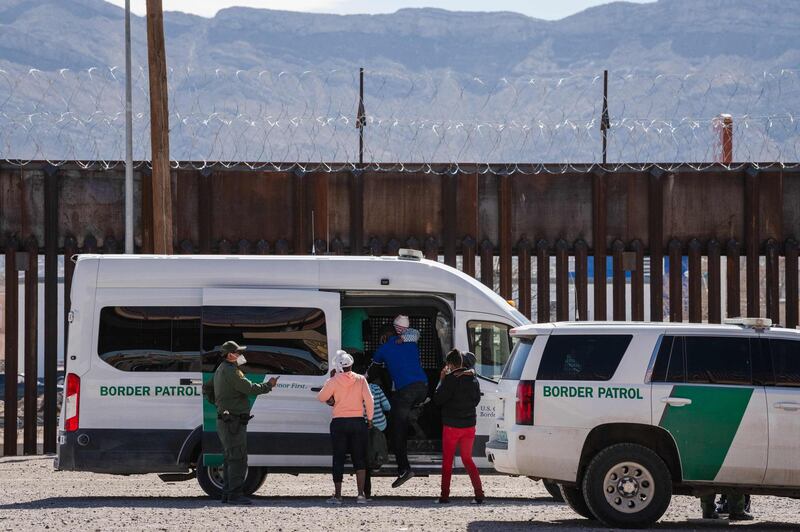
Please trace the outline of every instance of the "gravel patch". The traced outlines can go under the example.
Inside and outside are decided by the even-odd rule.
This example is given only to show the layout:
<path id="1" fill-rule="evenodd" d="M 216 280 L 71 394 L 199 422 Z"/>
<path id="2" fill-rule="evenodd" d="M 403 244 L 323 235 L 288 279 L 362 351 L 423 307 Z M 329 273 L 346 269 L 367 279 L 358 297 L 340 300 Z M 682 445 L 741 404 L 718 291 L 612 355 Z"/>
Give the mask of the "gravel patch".
<path id="1" fill-rule="evenodd" d="M 163 484 L 156 475 L 118 476 L 52 471 L 52 457 L 9 457 L 0 459 L 0 477 L 4 485 L 0 498 L 0 530 L 42 530 L 49 529 L 98 530 L 263 530 L 282 531 L 351 530 L 520 531 L 534 528 L 544 530 L 590 530 L 599 528 L 574 514 L 566 505 L 553 502 L 540 483 L 524 478 L 485 476 L 483 480 L 489 500 L 482 506 L 471 505 L 469 481 L 465 475 L 453 476 L 452 504 L 442 507 L 434 504 L 440 477 L 416 478 L 397 490 L 391 489 L 389 477 L 373 479 L 374 502 L 365 506 L 355 505 L 355 477 L 345 477 L 345 504 L 340 507 L 329 507 L 324 501 L 332 492 L 332 483 L 328 475 L 271 475 L 258 493 L 254 507 L 229 507 L 207 498 L 195 481 Z M 737 524 L 701 521 L 698 499 L 677 496 L 656 529 L 668 530 L 739 528 L 753 530 L 800 530 L 800 500 L 753 496 L 754 522 Z"/>

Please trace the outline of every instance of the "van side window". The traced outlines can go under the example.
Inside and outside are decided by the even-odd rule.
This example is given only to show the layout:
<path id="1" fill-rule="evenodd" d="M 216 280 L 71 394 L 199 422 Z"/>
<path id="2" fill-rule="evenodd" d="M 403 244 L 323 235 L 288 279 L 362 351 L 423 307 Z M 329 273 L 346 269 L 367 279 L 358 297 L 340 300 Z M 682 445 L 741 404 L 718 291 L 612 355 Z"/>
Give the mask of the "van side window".
<path id="1" fill-rule="evenodd" d="M 686 371 L 688 383 L 705 384 L 752 385 L 752 370 L 750 354 L 750 342 L 749 338 L 685 336 Z"/>
<path id="2" fill-rule="evenodd" d="M 492 380 L 499 379 L 511 352 L 511 337 L 509 333 L 510 327 L 504 324 L 485 321 L 469 321 L 467 326 L 469 350 L 476 355 L 476 371 L 479 375 Z"/>
<path id="3" fill-rule="evenodd" d="M 119 370 L 141 372 L 200 372 L 200 307 L 131 307 L 121 306 L 119 307 L 104 307 L 100 313 L 98 345 L 98 355 L 105 362 Z"/>
<path id="4" fill-rule="evenodd" d="M 204 306 L 203 310 L 202 331 L 204 358 L 216 359 L 224 341 L 232 340 L 248 347 L 245 356 L 248 362 L 241 368 L 247 373 L 279 375 L 324 375 L 328 368 L 328 357 L 326 324 L 324 311 L 314 308 L 284 307 L 258 307 Z"/>
<path id="5" fill-rule="evenodd" d="M 538 372 L 537 379 L 542 380 L 587 380 L 606 381 L 612 378 L 632 339 L 632 335 L 551 335 L 547 341 Z"/>
<path id="6" fill-rule="evenodd" d="M 770 339 L 769 342 L 775 378 L 775 385 L 787 387 L 800 387 L 800 341 Z"/>
<path id="7" fill-rule="evenodd" d="M 651 381 L 655 383 L 662 382 L 682 383 L 686 382 L 685 369 L 684 342 L 683 337 L 667 336 L 663 336 L 661 342 L 653 370 Z"/>

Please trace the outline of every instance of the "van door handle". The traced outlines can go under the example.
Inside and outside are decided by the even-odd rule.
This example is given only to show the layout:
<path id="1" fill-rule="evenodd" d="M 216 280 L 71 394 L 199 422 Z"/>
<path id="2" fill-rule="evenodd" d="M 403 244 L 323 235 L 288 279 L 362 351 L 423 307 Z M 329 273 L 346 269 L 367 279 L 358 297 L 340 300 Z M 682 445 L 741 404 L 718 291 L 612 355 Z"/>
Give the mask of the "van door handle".
<path id="1" fill-rule="evenodd" d="M 319 392 L 323 389 L 320 387 L 312 387 L 311 390 L 313 392 Z"/>
<path id="2" fill-rule="evenodd" d="M 203 384 L 202 379 L 181 378 L 179 382 L 180 382 L 180 385 L 201 385 Z"/>
<path id="3" fill-rule="evenodd" d="M 665 397 L 661 399 L 661 402 L 665 403 L 671 406 L 680 407 L 686 406 L 692 404 L 692 400 L 687 398 L 671 397 Z"/>
<path id="4" fill-rule="evenodd" d="M 800 403 L 792 402 L 779 402 L 774 404 L 774 407 L 780 409 L 787 411 L 800 411 Z"/>

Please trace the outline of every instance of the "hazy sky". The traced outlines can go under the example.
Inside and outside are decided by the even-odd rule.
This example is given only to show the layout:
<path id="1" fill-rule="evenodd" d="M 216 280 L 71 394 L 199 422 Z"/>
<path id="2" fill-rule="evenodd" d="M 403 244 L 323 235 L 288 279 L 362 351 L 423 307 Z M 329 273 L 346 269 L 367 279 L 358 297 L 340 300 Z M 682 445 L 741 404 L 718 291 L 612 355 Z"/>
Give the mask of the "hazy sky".
<path id="1" fill-rule="evenodd" d="M 233 6 L 243 6 L 285 10 L 344 14 L 357 13 L 390 13 L 405 7 L 436 7 L 451 10 L 484 11 L 514 11 L 538 18 L 547 19 L 559 19 L 592 6 L 608 3 L 610 0 L 427 0 L 243 0 L 163 0 L 164 10 L 181 11 L 210 17 L 223 8 Z M 145 11 L 145 0 L 131 0 L 133 12 L 142 16 Z M 126 0 L 106 0 L 117 5 L 124 6 Z M 642 3 L 655 0 L 632 0 L 638 3 Z"/>

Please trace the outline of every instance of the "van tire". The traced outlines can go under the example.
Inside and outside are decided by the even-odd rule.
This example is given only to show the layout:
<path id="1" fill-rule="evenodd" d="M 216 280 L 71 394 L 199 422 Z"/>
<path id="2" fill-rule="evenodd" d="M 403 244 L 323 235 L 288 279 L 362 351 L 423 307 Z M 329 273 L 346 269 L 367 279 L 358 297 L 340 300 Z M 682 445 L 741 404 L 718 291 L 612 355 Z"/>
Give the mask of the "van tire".
<path id="1" fill-rule="evenodd" d="M 573 511 L 585 518 L 591 520 L 597 520 L 589 508 L 584 499 L 582 491 L 578 487 L 572 486 L 559 485 L 562 498 Z"/>
<path id="2" fill-rule="evenodd" d="M 198 483 L 205 493 L 210 497 L 216 499 L 220 499 L 222 495 L 221 475 L 218 468 L 199 465 L 196 471 L 196 475 Z M 243 493 L 248 496 L 253 495 L 265 482 L 267 475 L 267 469 L 262 467 L 248 467 L 243 488 Z"/>
<path id="3" fill-rule="evenodd" d="M 551 496 L 555 502 L 565 502 L 561 492 L 559 484 L 551 481 L 543 480 L 542 482 L 545 489 Z"/>
<path id="4" fill-rule="evenodd" d="M 649 527 L 660 519 L 666 511 L 670 503 L 672 492 L 672 479 L 669 469 L 663 460 L 651 449 L 638 444 L 623 443 L 610 446 L 600 451 L 590 462 L 584 475 L 582 486 L 584 498 L 590 510 L 604 525 L 615 528 L 642 528 Z M 626 495 L 623 490 L 635 490 Z"/>

